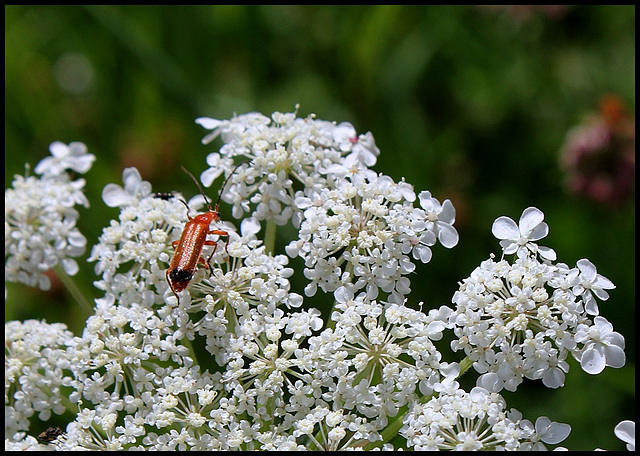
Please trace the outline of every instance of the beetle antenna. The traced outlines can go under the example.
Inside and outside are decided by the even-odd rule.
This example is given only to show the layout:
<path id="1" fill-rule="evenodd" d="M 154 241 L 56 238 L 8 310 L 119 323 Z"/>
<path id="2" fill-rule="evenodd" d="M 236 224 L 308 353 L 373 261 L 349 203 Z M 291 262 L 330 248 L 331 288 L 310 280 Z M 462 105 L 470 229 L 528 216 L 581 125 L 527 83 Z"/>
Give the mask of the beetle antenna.
<path id="1" fill-rule="evenodd" d="M 248 159 L 241 162 L 237 165 L 235 167 L 226 179 L 220 189 L 218 199 L 216 203 L 217 208 L 220 201 L 223 194 L 223 192 L 227 184 L 231 177 L 235 172 L 241 165 L 250 161 L 250 159 Z"/>
<path id="2" fill-rule="evenodd" d="M 207 197 L 197 179 L 183 166 L 181 166 L 182 170 L 192 178 L 192 179 L 196 184 L 204 198 L 210 210 L 213 211 L 210 201 Z"/>

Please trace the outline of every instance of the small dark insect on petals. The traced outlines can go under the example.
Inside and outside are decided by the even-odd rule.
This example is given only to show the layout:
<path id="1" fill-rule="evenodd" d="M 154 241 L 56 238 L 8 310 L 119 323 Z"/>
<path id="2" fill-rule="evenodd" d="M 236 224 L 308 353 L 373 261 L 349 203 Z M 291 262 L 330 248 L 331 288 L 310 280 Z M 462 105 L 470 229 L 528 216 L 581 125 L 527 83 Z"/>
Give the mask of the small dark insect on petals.
<path id="1" fill-rule="evenodd" d="M 60 427 L 50 427 L 48 428 L 37 436 L 38 441 L 44 444 L 50 443 L 57 439 L 60 436 L 64 434 Z"/>
<path id="2" fill-rule="evenodd" d="M 154 197 L 160 199 L 165 200 L 169 200 L 174 198 L 175 197 L 173 193 L 169 192 L 170 193 L 160 192 L 156 192 L 158 193 L 154 193 Z"/>

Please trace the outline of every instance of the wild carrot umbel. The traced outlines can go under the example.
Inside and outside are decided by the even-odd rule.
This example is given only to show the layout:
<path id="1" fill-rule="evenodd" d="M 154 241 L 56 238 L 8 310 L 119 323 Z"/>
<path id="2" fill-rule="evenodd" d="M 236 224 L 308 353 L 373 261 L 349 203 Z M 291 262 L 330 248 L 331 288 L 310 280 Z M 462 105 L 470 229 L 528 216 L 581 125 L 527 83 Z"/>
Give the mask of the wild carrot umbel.
<path id="1" fill-rule="evenodd" d="M 411 284 L 422 279 L 415 265 L 430 262 L 434 254 L 446 254 L 459 243 L 454 204 L 372 170 L 380 153 L 371 133 L 357 134 L 352 124 L 297 117 L 297 112 L 265 116 L 256 112 L 224 120 L 201 118 L 197 122 L 211 131 L 204 143 L 220 137 L 224 145 L 205 159 L 209 167 L 199 177 L 206 187 L 221 176 L 228 181 L 219 205 L 230 205 L 239 227 L 218 221 L 218 207 L 207 206 L 211 215 L 201 227 L 200 250 L 189 257 L 197 264 L 207 234 L 226 235 L 226 249 L 213 249 L 206 268 L 194 268 L 177 301 L 166 276 L 172 267 L 173 246 L 193 221 L 183 206 L 195 211 L 201 198 L 182 203 L 177 194 L 155 193 L 134 167 L 123 170 L 123 186 L 108 184 L 103 190 L 104 203 L 121 211 L 103 232 L 89 254 L 99 279 L 94 283 L 101 293 L 81 335 L 73 335 L 64 325 L 31 320 L 5 323 L 5 448 L 40 448 L 35 437 L 47 429 L 52 413 L 69 417 L 61 432 L 45 432 L 45 444 L 62 449 L 216 450 L 375 449 L 537 450 L 563 442 L 572 428 L 543 416 L 531 421 L 508 405 L 502 390 L 518 391 L 525 378 L 553 389 L 564 387 L 571 355 L 589 375 L 625 365 L 624 339 L 599 312 L 614 286 L 587 258 L 572 266 L 557 261 L 556 250 L 537 244 L 550 233 L 541 209 L 527 207 L 517 222 L 506 216 L 497 218 L 491 229 L 503 250 L 497 259 L 493 253 L 459 284 L 450 307 L 413 297 Z M 73 204 L 84 204 L 80 183 L 43 178 L 17 178 L 13 189 L 7 190 L 6 278 L 34 285 L 42 281 L 29 259 L 41 269 L 63 261 L 72 273 L 78 251 L 66 247 L 85 247 L 75 230 Z M 32 220 L 14 203 L 20 199 L 34 202 L 34 207 L 53 207 L 47 195 L 67 189 L 62 221 L 55 210 L 36 225 L 54 241 L 21 245 L 35 225 L 19 225 L 13 220 Z M 71 167 L 90 161 L 85 153 L 48 163 L 48 169 Z M 623 421 L 616 430 L 628 444 L 634 427 Z M 479 374 L 467 392 L 459 383 L 461 374 Z M 450 335 L 450 350 L 439 341 Z M 259 235 L 268 231 L 269 246 Z"/>

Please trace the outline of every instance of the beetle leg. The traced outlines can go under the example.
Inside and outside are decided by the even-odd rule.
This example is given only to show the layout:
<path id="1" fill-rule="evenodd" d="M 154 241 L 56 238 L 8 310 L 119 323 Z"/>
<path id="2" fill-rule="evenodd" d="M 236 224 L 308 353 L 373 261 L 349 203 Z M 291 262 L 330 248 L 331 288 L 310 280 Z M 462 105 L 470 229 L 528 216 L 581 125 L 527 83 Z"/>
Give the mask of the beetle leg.
<path id="1" fill-rule="evenodd" d="M 208 234 L 212 234 L 220 236 L 223 236 L 227 238 L 225 244 L 225 252 L 228 259 L 229 254 L 228 253 L 227 246 L 228 248 L 229 233 L 225 231 L 221 230 L 212 230 L 208 232 Z"/>
<path id="2" fill-rule="evenodd" d="M 209 256 L 207 260 L 206 260 L 202 257 L 199 258 L 199 262 L 202 263 L 205 268 L 210 270 L 210 273 L 212 273 L 213 269 L 210 262 L 217 248 L 217 242 L 215 241 L 205 240 L 203 245 L 210 245 L 214 246 L 212 252 Z"/>

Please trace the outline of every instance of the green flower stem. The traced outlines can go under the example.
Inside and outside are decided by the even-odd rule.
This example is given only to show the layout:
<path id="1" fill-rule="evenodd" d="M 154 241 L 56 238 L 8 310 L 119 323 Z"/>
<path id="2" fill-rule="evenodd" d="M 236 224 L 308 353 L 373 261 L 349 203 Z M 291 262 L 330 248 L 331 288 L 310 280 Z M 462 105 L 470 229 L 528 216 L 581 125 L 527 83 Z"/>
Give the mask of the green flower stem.
<path id="1" fill-rule="evenodd" d="M 80 308 L 84 311 L 86 315 L 91 315 L 93 312 L 93 305 L 89 301 L 84 295 L 75 283 L 73 279 L 65 272 L 61 264 L 57 264 L 53 269 L 56 274 L 67 290 L 72 297 L 78 304 Z"/>
<path id="2" fill-rule="evenodd" d="M 460 363 L 460 373 L 458 377 L 459 378 L 467 371 L 472 367 L 473 363 L 474 362 L 468 358 L 470 357 L 466 356 Z"/>
<path id="3" fill-rule="evenodd" d="M 394 418 L 389 417 L 389 422 L 387 426 L 380 434 L 382 438 L 382 441 L 371 442 L 365 445 L 363 449 L 366 450 L 371 450 L 377 447 L 382 447 L 383 444 L 391 441 L 396 436 L 403 425 L 405 416 L 409 410 L 409 405 L 402 406 L 397 414 Z M 433 394 L 428 396 L 421 396 L 418 402 L 423 404 L 429 401 L 433 396 Z"/>
<path id="4" fill-rule="evenodd" d="M 273 254 L 275 250 L 276 226 L 275 222 L 272 220 L 268 220 L 267 222 L 264 239 L 264 245 L 267 253 Z"/>
<path id="5" fill-rule="evenodd" d="M 194 365 L 199 365 L 198 359 L 192 344 L 190 340 L 186 337 L 184 337 L 180 340 L 180 344 L 187 348 L 189 353 L 188 357 L 191 357 L 194 361 Z"/>

